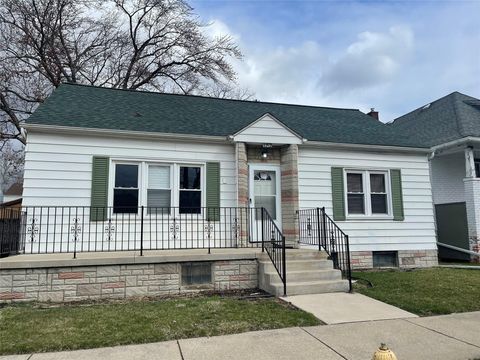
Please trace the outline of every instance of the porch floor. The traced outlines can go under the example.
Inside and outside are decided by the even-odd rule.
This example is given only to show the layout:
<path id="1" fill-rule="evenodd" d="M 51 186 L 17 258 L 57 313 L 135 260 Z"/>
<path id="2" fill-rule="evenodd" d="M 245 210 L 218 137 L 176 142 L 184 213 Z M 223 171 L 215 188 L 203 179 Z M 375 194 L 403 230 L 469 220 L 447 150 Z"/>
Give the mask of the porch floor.
<path id="1" fill-rule="evenodd" d="M 109 252 L 87 252 L 77 253 L 75 259 L 72 253 L 40 254 L 25 254 L 6 257 L 0 259 L 0 269 L 13 269 L 80 266 L 107 265 L 161 263 L 177 262 L 210 261 L 241 260 L 251 260 L 259 258 L 262 253 L 260 248 L 246 248 L 236 249 L 230 248 L 218 249 L 211 249 L 210 254 L 207 249 L 163 250 L 147 250 L 143 252 L 143 256 L 141 256 L 139 251 Z M 302 250 L 286 250 L 289 252 Z"/>

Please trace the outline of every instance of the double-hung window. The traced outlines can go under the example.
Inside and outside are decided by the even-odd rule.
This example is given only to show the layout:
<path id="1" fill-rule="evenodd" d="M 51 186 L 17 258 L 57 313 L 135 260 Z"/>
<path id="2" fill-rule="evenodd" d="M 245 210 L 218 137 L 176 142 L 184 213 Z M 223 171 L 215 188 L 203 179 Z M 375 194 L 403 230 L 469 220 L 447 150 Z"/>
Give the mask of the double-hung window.
<path id="1" fill-rule="evenodd" d="M 197 166 L 179 166 L 179 214 L 197 214 L 201 213 L 202 192 L 201 189 L 201 168 Z"/>
<path id="2" fill-rule="evenodd" d="M 157 165 L 149 164 L 148 167 L 147 201 L 148 214 L 157 213 L 161 213 L 166 214 L 170 213 L 171 201 L 171 166 L 167 165 Z"/>
<path id="3" fill-rule="evenodd" d="M 203 166 L 172 163 L 140 162 L 124 162 L 120 161 L 113 163 L 111 183 L 113 187 L 112 196 L 113 213 L 121 213 L 140 214 L 140 207 L 145 206 L 145 214 L 201 214 L 203 201 Z"/>
<path id="4" fill-rule="evenodd" d="M 389 177 L 388 171 L 353 170 L 346 170 L 346 198 L 348 215 L 353 216 L 365 215 L 368 216 L 384 216 L 390 214 L 390 199 L 388 183 Z"/>
<path id="5" fill-rule="evenodd" d="M 115 171 L 113 195 L 113 209 L 114 213 L 137 213 L 139 204 L 139 164 L 115 164 Z"/>

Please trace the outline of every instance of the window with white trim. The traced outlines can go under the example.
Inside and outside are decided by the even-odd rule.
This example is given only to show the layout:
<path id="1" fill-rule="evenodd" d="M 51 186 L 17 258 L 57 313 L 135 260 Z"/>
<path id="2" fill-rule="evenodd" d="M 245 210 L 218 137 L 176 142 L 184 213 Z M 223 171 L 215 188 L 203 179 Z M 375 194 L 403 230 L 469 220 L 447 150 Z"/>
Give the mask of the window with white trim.
<path id="1" fill-rule="evenodd" d="M 384 216 L 390 214 L 390 201 L 389 176 L 388 171 L 360 170 L 346 170 L 346 202 L 347 214 L 351 216 Z"/>
<path id="2" fill-rule="evenodd" d="M 146 207 L 146 214 L 172 214 L 172 208 L 178 208 L 178 214 L 200 214 L 203 205 L 203 187 L 204 165 L 153 162 L 113 160 L 110 182 L 110 204 L 113 208 L 113 213 L 122 213 L 139 214 L 139 207 Z"/>

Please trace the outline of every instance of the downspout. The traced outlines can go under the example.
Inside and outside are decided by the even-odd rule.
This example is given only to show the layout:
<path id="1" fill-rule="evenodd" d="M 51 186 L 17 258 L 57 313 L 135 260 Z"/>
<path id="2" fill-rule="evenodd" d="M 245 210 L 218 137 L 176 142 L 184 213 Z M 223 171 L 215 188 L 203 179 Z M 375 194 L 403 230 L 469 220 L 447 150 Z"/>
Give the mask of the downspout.
<path id="1" fill-rule="evenodd" d="M 432 173 L 432 166 L 431 161 L 435 158 L 436 152 L 436 150 L 432 150 L 428 155 L 427 157 L 429 164 L 429 173 L 431 188 L 432 203 L 433 215 L 434 225 L 435 231 L 435 235 L 437 250 L 437 258 L 438 256 L 438 244 L 437 246 L 438 240 L 438 232 L 436 218 L 436 209 L 434 200 L 433 195 L 433 187 L 432 178 L 433 180 Z"/>

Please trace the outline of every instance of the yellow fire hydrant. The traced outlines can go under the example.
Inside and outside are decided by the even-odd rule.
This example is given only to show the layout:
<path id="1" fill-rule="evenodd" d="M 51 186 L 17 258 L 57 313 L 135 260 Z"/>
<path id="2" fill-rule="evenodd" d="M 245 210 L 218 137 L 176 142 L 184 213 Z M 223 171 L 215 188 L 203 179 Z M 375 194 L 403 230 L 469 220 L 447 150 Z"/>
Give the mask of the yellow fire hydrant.
<path id="1" fill-rule="evenodd" d="M 373 354 L 373 356 L 372 360 L 397 360 L 397 358 L 395 354 L 385 345 L 387 344 L 382 343 L 378 350 Z"/>

